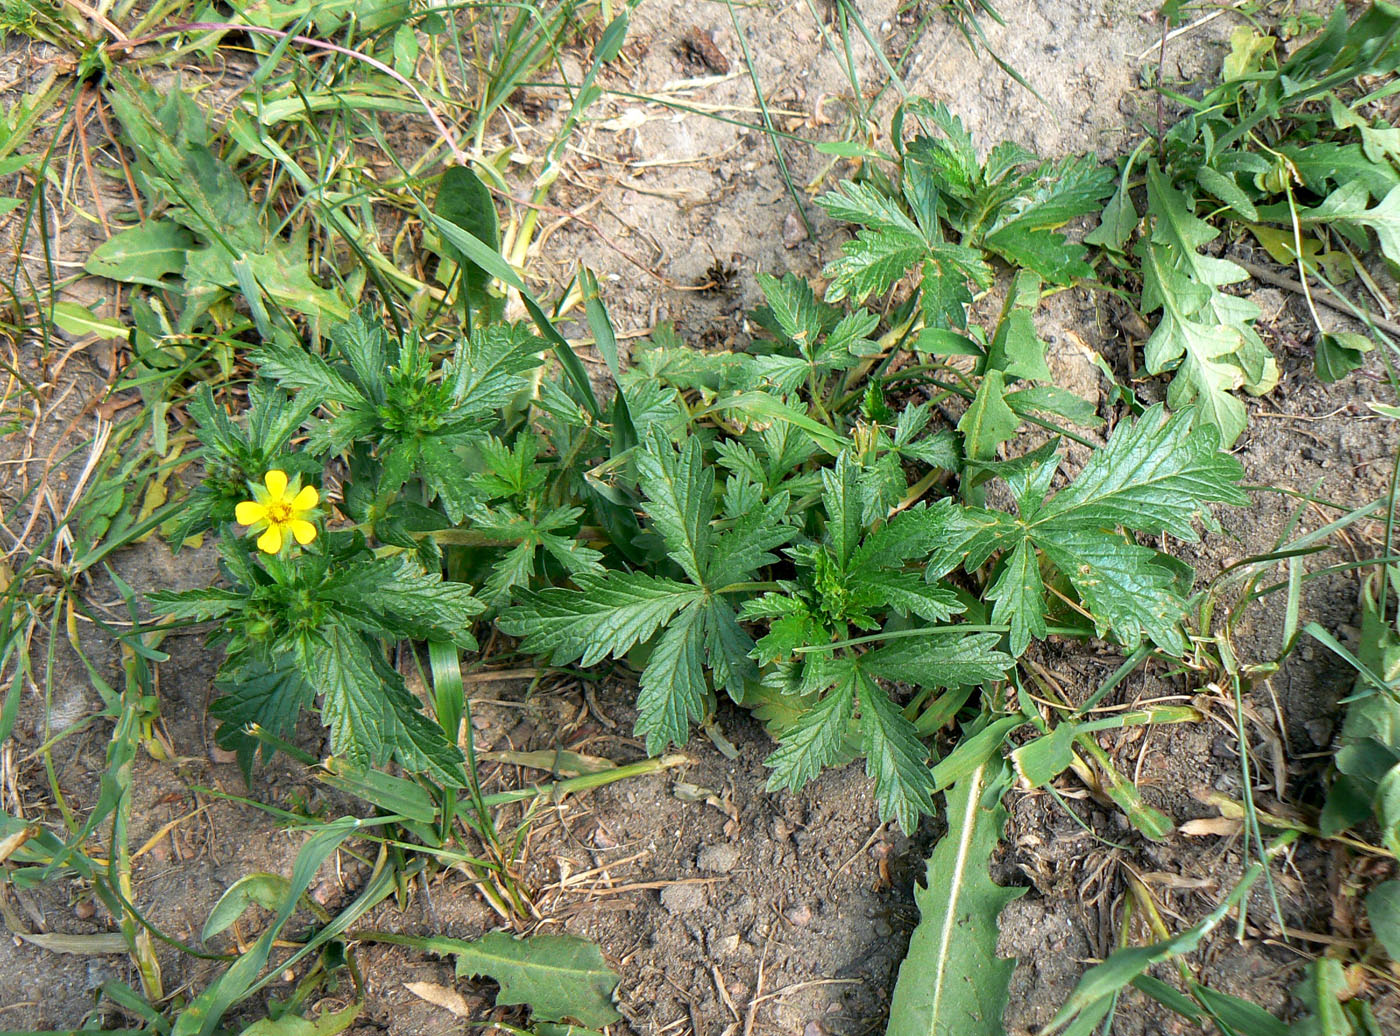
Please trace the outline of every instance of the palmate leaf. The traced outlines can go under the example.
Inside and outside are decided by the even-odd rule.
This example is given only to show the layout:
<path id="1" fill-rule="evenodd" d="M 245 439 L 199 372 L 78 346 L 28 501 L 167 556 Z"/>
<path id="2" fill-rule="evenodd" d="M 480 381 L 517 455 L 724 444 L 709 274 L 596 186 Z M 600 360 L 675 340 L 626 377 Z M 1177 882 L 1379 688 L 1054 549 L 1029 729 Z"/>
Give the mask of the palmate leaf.
<path id="1" fill-rule="evenodd" d="M 1042 579 L 1031 548 L 1039 551 L 1067 577 L 1093 615 L 1101 635 L 1111 632 L 1124 644 L 1133 648 L 1145 635 L 1166 650 L 1181 653 L 1188 646 L 1178 626 L 1186 606 L 1175 585 L 1175 575 L 1156 552 L 1124 537 L 1119 528 L 1152 535 L 1167 533 L 1184 540 L 1197 540 L 1194 521 L 1210 522 L 1207 503 L 1245 504 L 1249 498 L 1236 486 L 1244 471 L 1236 460 L 1218 451 L 1218 436 L 1209 424 L 1194 428 L 1190 410 L 1168 416 L 1159 404 L 1130 424 L 1121 424 L 1072 484 L 1037 507 L 1031 485 L 1048 485 L 1043 467 L 1007 472 L 1024 483 L 1021 521 L 999 512 L 944 503 L 913 513 L 910 519 L 938 544 L 929 560 L 929 573 L 937 576 L 960 564 L 972 572 L 999 551 L 1007 553 L 988 597 L 995 601 L 994 620 L 1011 625 L 1011 648 L 1018 656 L 1043 627 L 1045 608 Z"/>
<path id="2" fill-rule="evenodd" d="M 984 764 L 955 783 L 945 795 L 948 828 L 928 860 L 924 885 L 914 890 L 921 917 L 895 984 L 886 1036 L 1003 1036 L 1002 1020 L 1015 960 L 997 957 L 998 917 L 1007 904 L 1026 890 L 994 885 L 987 870 L 1008 817 L 999 800 L 1005 781 L 1004 763 L 998 760 Z M 989 809 L 983 799 L 989 794 L 998 796 Z"/>

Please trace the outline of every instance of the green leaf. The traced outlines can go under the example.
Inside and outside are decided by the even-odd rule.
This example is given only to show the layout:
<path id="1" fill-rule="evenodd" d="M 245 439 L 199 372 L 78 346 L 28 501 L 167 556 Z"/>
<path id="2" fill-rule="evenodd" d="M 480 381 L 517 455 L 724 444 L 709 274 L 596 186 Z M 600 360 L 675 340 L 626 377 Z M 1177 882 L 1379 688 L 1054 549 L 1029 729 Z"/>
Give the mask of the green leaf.
<path id="1" fill-rule="evenodd" d="M 641 573 L 613 572 L 605 576 L 581 575 L 576 581 L 577 589 L 555 587 L 522 595 L 520 603 L 497 619 L 497 626 L 508 636 L 523 638 L 522 650 L 528 653 L 549 656 L 553 664 L 564 664 L 578 659 L 586 667 L 606 657 L 623 655 L 635 644 L 647 641 L 684 606 L 703 599 L 704 590 L 692 585 Z"/>
<path id="2" fill-rule="evenodd" d="M 1278 367 L 1252 326 L 1260 311 L 1252 302 L 1220 291 L 1219 287 L 1245 279 L 1247 273 L 1235 263 L 1200 254 L 1197 250 L 1215 238 L 1219 233 L 1193 214 L 1194 199 L 1177 190 L 1154 161 L 1147 164 L 1148 206 L 1154 229 L 1142 256 L 1144 312 L 1162 311 L 1162 319 L 1145 346 L 1145 364 L 1151 374 L 1177 368 L 1168 401 L 1174 408 L 1195 402 L 1199 419 L 1219 429 L 1223 444 L 1230 446 L 1246 426 L 1243 404 L 1228 393 L 1242 387 L 1255 394 L 1270 391 L 1279 379 Z"/>
<path id="3" fill-rule="evenodd" d="M 290 891 L 289 882 L 285 877 L 269 873 L 255 872 L 242 876 L 223 893 L 210 912 L 200 936 L 201 941 L 205 942 L 227 929 L 251 906 L 256 905 L 274 912 Z"/>
<path id="4" fill-rule="evenodd" d="M 262 377 L 275 381 L 285 387 L 309 392 L 313 398 L 352 407 L 363 405 L 366 401 L 361 391 L 320 357 L 300 347 L 276 342 L 266 342 L 249 357 L 257 366 Z"/>
<path id="5" fill-rule="evenodd" d="M 84 269 L 87 273 L 126 283 L 140 284 L 158 288 L 170 287 L 162 278 L 183 272 L 187 250 L 195 244 L 194 236 L 185 228 L 170 220 L 153 220 L 120 232 L 98 246 L 87 259 Z"/>
<path id="6" fill-rule="evenodd" d="M 928 861 L 924 887 L 914 890 L 921 917 L 894 987 L 886 1036 L 1003 1036 L 1002 1022 L 1015 960 L 997 957 L 998 919 L 1005 906 L 1026 890 L 996 886 L 987 872 L 1008 817 L 999 800 L 1004 783 L 1001 762 L 986 764 L 956 783 L 945 795 L 948 831 L 939 841 Z M 985 799 L 989 794 L 996 797 L 989 809 Z"/>
<path id="7" fill-rule="evenodd" d="M 772 769 L 766 790 L 775 791 L 785 788 L 796 791 L 818 776 L 825 767 L 834 765 L 846 757 L 846 744 L 860 673 L 854 665 L 846 664 L 840 670 L 840 676 L 832 688 L 812 706 L 804 711 L 792 726 L 783 732 L 778 749 L 764 760 L 764 765 Z"/>
<path id="8" fill-rule="evenodd" d="M 326 1011 L 311 1019 L 292 1013 L 283 1014 L 275 1020 L 270 1018 L 259 1020 L 241 1031 L 240 1036 L 335 1036 L 351 1027 L 362 1009 L 362 1004 L 357 1002 L 337 1011 Z"/>
<path id="9" fill-rule="evenodd" d="M 991 617 L 992 624 L 1010 624 L 1009 642 L 1012 655 L 1019 657 L 1025 651 L 1032 638 L 1044 639 L 1047 634 L 1045 615 L 1044 585 L 1039 568 L 1039 562 L 1031 540 L 1027 538 L 1019 543 L 1005 561 L 995 582 L 984 594 L 985 599 L 995 602 Z"/>
<path id="10" fill-rule="evenodd" d="M 1028 380 L 1052 381 L 1053 377 L 1045 361 L 1046 343 L 1039 339 L 1034 328 L 1033 314 L 1039 303 L 1041 278 L 1032 273 L 1021 271 L 1016 276 L 988 351 L 987 368 L 1002 370 L 1007 377 Z"/>
<path id="11" fill-rule="evenodd" d="M 693 604 L 671 620 L 659 638 L 641 675 L 637 701 L 638 715 L 634 732 L 645 737 L 648 754 L 659 754 L 672 744 L 683 746 L 689 738 L 690 724 L 703 719 L 709 690 L 702 663 L 706 609 Z"/>
<path id="12" fill-rule="evenodd" d="M 527 1005 L 537 1020 L 558 1022 L 569 1018 L 598 1029 L 620 1019 L 611 999 L 620 978 L 607 964 L 596 944 L 572 935 L 535 935 L 519 940 L 504 932 L 493 932 L 473 942 L 433 936 L 415 942 L 427 951 L 455 956 L 457 977 L 487 976 L 499 983 L 498 1006 Z"/>
<path id="13" fill-rule="evenodd" d="M 995 458 L 998 445 L 1011 439 L 1019 425 L 1019 418 L 1005 403 L 1005 376 L 1001 370 L 991 369 L 985 373 L 974 399 L 958 422 L 957 429 L 963 436 L 965 456 L 970 460 L 985 460 Z"/>
<path id="14" fill-rule="evenodd" d="M 1400 263 L 1400 186 L 1391 189 L 1375 207 L 1367 208 L 1368 192 L 1362 183 L 1355 181 L 1342 185 L 1315 208 L 1299 214 L 1304 223 L 1324 222 L 1345 222 L 1368 228 L 1375 234 L 1383 255 L 1393 263 Z"/>
<path id="15" fill-rule="evenodd" d="M 454 165 L 443 171 L 434 205 L 434 214 L 495 251 L 499 251 L 500 241 L 497 211 L 489 190 L 471 168 Z M 493 274 L 467 256 L 450 240 L 444 238 L 442 245 L 444 254 L 461 268 L 465 295 L 473 308 L 480 308 L 487 302 L 486 293 Z"/>
<path id="16" fill-rule="evenodd" d="M 246 777 L 250 776 L 255 755 L 260 748 L 265 759 L 271 756 L 271 748 L 245 732 L 255 724 L 279 738 L 291 737 L 302 712 L 314 703 L 316 692 L 297 669 L 284 661 L 275 667 L 259 660 L 229 672 L 221 670 L 215 684 L 220 693 L 208 710 L 220 723 L 215 735 L 216 743 L 226 750 L 234 750 Z"/>
<path id="17" fill-rule="evenodd" d="M 1211 429 L 1193 429 L 1190 413 L 1168 415 L 1159 403 L 1133 422 L 1118 425 L 1106 446 L 1094 452 L 1077 478 L 1048 502 L 1037 517 L 1036 527 L 1052 524 L 1059 526 L 1121 526 L 1149 534 L 1167 533 L 1181 540 L 1194 541 L 1198 538 L 1193 522 L 1208 518 L 1207 503 L 1220 502 L 1243 507 L 1250 499 L 1236 484 L 1244 475 L 1242 464 L 1219 450 L 1217 437 Z"/>
<path id="18" fill-rule="evenodd" d="M 905 832 L 912 834 L 921 815 L 933 813 L 931 794 L 932 782 L 928 764 L 928 751 L 919 738 L 913 725 L 879 685 L 862 670 L 857 673 L 857 694 L 860 707 L 859 727 L 867 760 L 866 773 L 875 780 L 875 794 L 882 823 L 894 817 Z"/>
<path id="19" fill-rule="evenodd" d="M 815 356 L 818 341 L 825 328 L 821 310 L 809 284 L 789 272 L 780 280 L 764 273 L 758 273 L 757 279 L 772 314 L 783 334 L 795 344 L 806 357 Z"/>
<path id="20" fill-rule="evenodd" d="M 55 302 L 52 307 L 51 316 L 53 324 L 75 338 L 85 338 L 92 335 L 101 340 L 127 341 L 130 331 L 129 326 L 121 321 L 97 317 L 92 310 L 77 303 L 67 302 Z"/>
<path id="21" fill-rule="evenodd" d="M 1252 1002 L 1226 994 L 1196 983 L 1192 985 L 1193 993 L 1214 1019 L 1222 1023 L 1239 1036 L 1289 1036 L 1293 1031 L 1289 1024 L 1278 1019 Z"/>
<path id="22" fill-rule="evenodd" d="M 945 630 L 931 631 L 925 636 L 900 638 L 861 657 L 862 670 L 887 680 L 908 682 L 921 687 L 938 688 L 979 684 L 1002 679 L 1015 660 L 995 648 L 1000 638 L 996 633 L 963 634 L 954 627 Z"/>
<path id="23" fill-rule="evenodd" d="M 1258 213 L 1250 199 L 1235 181 L 1207 165 L 1200 165 L 1196 171 L 1197 183 L 1205 190 L 1228 206 L 1241 217 L 1250 221 L 1257 221 Z"/>
<path id="24" fill-rule="evenodd" d="M 1074 757 L 1074 743 L 1078 728 L 1077 724 L 1063 720 L 1048 733 L 1018 747 L 1011 752 L 1011 759 L 1018 775 L 1032 788 L 1041 788 L 1072 765 Z"/>
<path id="25" fill-rule="evenodd" d="M 709 522 L 713 515 L 714 472 L 703 461 L 703 446 L 698 438 L 689 436 L 678 454 L 665 432 L 653 427 L 643 449 L 634 454 L 640 486 L 648 502 L 647 513 L 653 526 L 664 540 L 671 555 L 695 584 L 704 586 L 704 576 L 710 561 L 711 536 Z"/>
<path id="26" fill-rule="evenodd" d="M 831 468 L 823 468 L 821 474 L 823 489 L 822 498 L 827 517 L 826 536 L 838 564 L 844 568 L 849 561 L 863 531 L 862 512 L 857 466 L 844 450 Z"/>
<path id="27" fill-rule="evenodd" d="M 1329 384 L 1337 382 L 1350 373 L 1364 366 L 1366 353 L 1372 351 L 1374 345 L 1366 336 L 1351 332 L 1323 332 L 1316 341 L 1314 362 L 1316 374 L 1321 381 Z"/>

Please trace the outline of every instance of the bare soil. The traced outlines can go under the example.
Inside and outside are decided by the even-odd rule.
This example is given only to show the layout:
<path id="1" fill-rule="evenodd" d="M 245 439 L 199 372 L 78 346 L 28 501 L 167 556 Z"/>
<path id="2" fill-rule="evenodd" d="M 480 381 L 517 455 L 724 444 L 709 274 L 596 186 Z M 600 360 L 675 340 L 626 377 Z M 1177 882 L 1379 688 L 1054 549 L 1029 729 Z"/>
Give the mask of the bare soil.
<path id="1" fill-rule="evenodd" d="M 519 872 L 542 916 L 536 927 L 595 938 L 622 975 L 619 1033 L 727 1036 L 773 1033 L 861 1035 L 882 1030 L 895 975 L 917 915 L 910 892 L 942 824 L 929 820 L 912 840 L 880 823 L 860 764 L 825 774 L 799 795 L 764 791 L 769 738 L 747 713 L 724 706 L 717 724 L 739 752 L 732 760 L 697 733 L 685 767 L 536 809 Z M 782 144 L 811 235 L 777 171 L 772 145 L 762 132 L 637 99 L 649 95 L 753 124 L 758 119 L 738 37 L 726 6 L 649 0 L 638 10 L 622 65 L 576 143 L 550 204 L 585 214 L 597 230 L 560 218 L 531 268 L 544 294 L 565 284 L 580 261 L 595 269 L 624 343 L 670 319 L 686 341 L 717 347 L 743 344 L 758 270 L 818 278 L 845 236 L 812 203 L 807 184 L 829 185 L 842 168 L 803 145 Z M 1030 889 L 1002 917 L 1002 953 L 1019 957 L 1005 1027 L 1019 1035 L 1046 1023 L 1086 968 L 1116 947 L 1129 874 L 1154 892 L 1170 925 L 1186 926 L 1216 904 L 1242 872 L 1240 835 L 1177 835 L 1154 845 L 1128 829 L 1119 812 L 1068 780 L 1061 798 L 1016 791 L 996 879 Z M 1109 158 L 1156 122 L 1155 96 L 1140 86 L 1162 38 L 1145 7 L 1079 0 L 1004 5 L 1005 28 L 983 20 L 990 45 L 1040 92 L 1039 100 L 969 49 L 943 13 L 917 42 L 908 91 L 947 102 L 985 147 L 1010 138 L 1052 158 L 1089 149 Z M 192 945 L 222 890 L 249 871 L 287 873 L 302 839 L 259 810 L 211 796 L 204 788 L 331 816 L 364 808 L 327 791 L 282 757 L 258 772 L 251 786 L 213 744 L 206 708 L 218 659 L 193 635 L 175 634 L 160 674 L 162 727 L 176 760 L 138 759 L 135 778 L 136 901 L 158 928 Z M 1357 506 L 1383 494 L 1397 442 L 1366 402 L 1384 397 L 1376 362 L 1329 388 L 1312 374 L 1310 326 L 1297 299 L 1268 286 L 1247 286 L 1285 375 L 1275 391 L 1250 403 L 1250 429 L 1235 448 L 1251 483 Z M 1283 939 L 1263 891 L 1252 898 L 1243 942 L 1222 929 L 1189 961 L 1201 980 L 1291 1017 L 1300 966 L 1334 940 L 1362 936 L 1349 903 L 1357 885 L 1386 876 L 1383 868 L 1306 838 L 1274 874 L 1290 937 Z M 1240 750 L 1228 690 L 1156 671 L 1131 677 L 1105 704 L 1160 700 L 1196 703 L 1209 722 L 1106 734 L 1102 745 L 1156 807 L 1178 822 L 1219 817 L 1206 793 L 1241 794 Z M 1305 644 L 1270 678 L 1247 688 L 1247 742 L 1263 807 L 1317 806 L 1320 776 L 1351 678 L 1329 653 Z M 631 733 L 633 686 L 618 674 L 595 686 L 557 681 L 526 697 L 524 684 L 483 684 L 473 706 L 480 749 L 569 749 L 629 762 L 644 755 Z M 837 140 L 850 88 L 804 2 L 732 8 L 780 128 Z M 137 981 L 124 955 L 55 954 L 17 938 L 0 941 L 0 1027 L 58 1029 L 79 1025 L 104 980 Z M 461 990 L 473 1020 L 522 1018 L 493 1009 L 488 986 L 453 980 L 450 964 L 396 947 L 365 943 L 357 952 L 370 997 L 356 1032 L 461 1032 L 463 1020 L 407 990 L 405 983 L 428 982 Z M 89 401 L 109 371 L 105 356 L 37 349 L 21 357 L 59 399 L 38 434 L 6 444 L 5 522 L 54 456 L 93 434 Z M 1089 361 L 1098 351 L 1126 381 L 1142 345 L 1134 324 L 1102 296 L 1077 288 L 1046 301 L 1038 319 L 1060 384 L 1099 400 L 1104 383 Z M 56 752 L 55 769 L 69 809 L 80 815 L 95 802 L 109 724 L 89 721 L 101 703 L 66 643 L 56 643 L 52 729 L 88 722 Z M 1296 516 L 1295 535 L 1321 526 L 1337 514 L 1268 490 L 1249 508 L 1219 514 L 1226 533 L 1172 548 L 1198 567 L 1202 585 L 1235 560 L 1271 550 Z M 449 871 L 365 919 L 365 927 L 470 938 L 503 923 L 462 875 Z M 59 817 L 38 759 L 46 702 L 28 687 L 15 735 L 0 748 L 0 807 L 50 825 Z M 99 933 L 112 923 L 77 882 L 5 893 L 29 932 Z M 215 574 L 207 550 L 172 555 L 154 540 L 114 558 L 115 570 L 137 590 L 199 585 Z M 1049 642 L 1030 657 L 1071 701 L 1082 701 L 1122 660 L 1113 647 Z M 1189 84 L 1218 69 L 1233 16 L 1224 14 L 1166 43 L 1164 74 Z M 1307 581 L 1303 617 L 1337 630 L 1357 621 L 1355 580 L 1334 576 Z M 1271 597 L 1251 610 L 1233 650 L 1246 663 L 1277 655 L 1282 607 Z M 1120 1036 L 1203 1032 L 1129 993 L 1112 1028 Z M 860 7 L 868 27 L 898 53 L 925 11 L 880 1 Z M 313 895 L 331 909 L 351 898 L 366 876 L 349 847 L 329 863 Z M 199 990 L 214 966 L 163 949 L 166 990 Z M 1379 528 L 1365 525 L 1314 566 L 1379 552 Z M 120 658 L 98 630 L 82 629 L 82 643 L 110 683 L 118 683 Z M 1400 997 L 1380 982 L 1367 989 L 1388 1029 L 1400 1032 Z M 76 261 L 102 236 L 69 217 L 63 256 Z M 549 777 L 494 763 L 484 775 L 489 791 Z M 876 60 L 858 44 L 863 84 L 883 81 Z M 52 469 L 55 486 L 80 477 L 80 457 Z M 544 140 L 526 122 L 515 128 L 524 153 Z M 121 612 L 112 586 L 89 591 Z M 317 752 L 320 733 L 308 724 L 301 741 Z M 558 99 L 538 90 L 543 119 Z M 1164 386 L 1148 382 L 1135 388 L 1152 399 Z"/>

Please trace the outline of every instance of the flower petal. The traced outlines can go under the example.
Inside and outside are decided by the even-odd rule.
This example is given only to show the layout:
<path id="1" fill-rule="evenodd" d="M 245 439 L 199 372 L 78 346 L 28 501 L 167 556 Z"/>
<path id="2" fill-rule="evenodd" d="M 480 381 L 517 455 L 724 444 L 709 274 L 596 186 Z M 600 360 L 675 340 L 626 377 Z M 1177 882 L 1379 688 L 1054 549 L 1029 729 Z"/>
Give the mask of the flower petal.
<path id="1" fill-rule="evenodd" d="M 267 514 L 267 509 L 263 504 L 253 501 L 242 501 L 235 506 L 235 518 L 238 523 L 245 526 L 251 526 L 265 519 Z"/>
<path id="2" fill-rule="evenodd" d="M 317 529 L 311 522 L 299 519 L 294 519 L 287 524 L 297 543 L 303 545 L 311 543 L 317 535 Z"/>
<path id="3" fill-rule="evenodd" d="M 309 485 L 300 489 L 291 502 L 290 506 L 294 512 L 304 512 L 316 507 L 319 501 L 319 495 L 315 487 Z"/>
<path id="4" fill-rule="evenodd" d="M 283 538 L 281 527 L 271 523 L 257 540 L 257 545 L 259 549 L 268 554 L 277 554 L 281 550 Z"/>
<path id="5" fill-rule="evenodd" d="M 288 484 L 288 477 L 286 473 L 276 468 L 265 473 L 264 481 L 272 502 L 280 501 L 284 498 Z"/>

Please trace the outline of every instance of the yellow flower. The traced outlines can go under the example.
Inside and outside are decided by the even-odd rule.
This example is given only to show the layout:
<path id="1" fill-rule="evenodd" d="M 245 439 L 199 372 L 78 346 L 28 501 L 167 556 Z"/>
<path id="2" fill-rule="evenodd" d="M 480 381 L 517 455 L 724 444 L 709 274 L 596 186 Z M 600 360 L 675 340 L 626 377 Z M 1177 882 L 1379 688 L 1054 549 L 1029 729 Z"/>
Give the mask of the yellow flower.
<path id="1" fill-rule="evenodd" d="M 305 545 L 313 541 L 317 534 L 316 526 L 306 519 L 320 501 L 317 490 L 312 486 L 298 488 L 297 484 L 290 485 L 286 472 L 274 469 L 265 473 L 263 486 L 249 484 L 255 499 L 237 503 L 235 517 L 238 523 L 250 527 L 250 532 L 262 531 L 257 540 L 258 548 L 269 555 L 279 553 L 283 546 L 285 535 L 289 532 L 298 544 Z"/>

